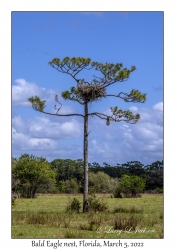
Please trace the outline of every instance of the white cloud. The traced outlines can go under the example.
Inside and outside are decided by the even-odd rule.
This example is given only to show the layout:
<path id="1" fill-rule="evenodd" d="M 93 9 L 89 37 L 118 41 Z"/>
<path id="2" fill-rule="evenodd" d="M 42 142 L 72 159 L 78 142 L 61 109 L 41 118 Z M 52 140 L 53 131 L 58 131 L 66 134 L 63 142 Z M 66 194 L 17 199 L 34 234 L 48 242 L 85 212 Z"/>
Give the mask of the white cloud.
<path id="1" fill-rule="evenodd" d="M 74 140 L 78 140 L 79 137 L 82 142 L 83 130 L 83 124 L 79 123 L 74 119 L 67 118 L 67 122 L 63 119 L 56 121 L 51 120 L 49 116 L 38 117 L 31 119 L 24 119 L 19 116 L 14 116 L 12 120 L 12 140 L 13 156 L 18 157 L 22 154 L 26 153 L 35 155 L 41 157 L 41 156 L 46 158 L 50 161 L 57 158 L 68 158 L 77 159 L 83 157 L 82 148 L 79 143 L 75 143 Z"/>
<path id="2" fill-rule="evenodd" d="M 66 120 L 62 120 L 61 118 L 54 121 L 51 120 L 49 116 L 38 117 L 31 119 L 23 119 L 19 116 L 14 116 L 12 120 L 12 125 L 15 130 L 21 134 L 22 133 L 29 135 L 32 137 L 39 138 L 48 138 L 57 139 L 61 138 L 68 139 L 79 138 L 83 136 L 83 123 L 78 122 L 76 119 L 72 118 L 67 118 Z"/>
<path id="3" fill-rule="evenodd" d="M 15 115 L 12 119 L 13 126 L 14 126 L 16 130 L 21 132 L 24 133 L 25 133 L 27 126 L 26 128 L 26 124 L 24 120 L 25 119 L 22 119 L 18 114 L 16 117 Z"/>
<path id="4" fill-rule="evenodd" d="M 19 132 L 18 133 L 16 129 L 12 128 L 12 132 L 13 144 L 17 149 L 22 151 L 35 150 L 51 150 L 55 148 L 56 142 L 53 140 L 46 138 L 41 139 L 35 138 L 31 138 L 30 135 L 24 134 Z"/>
<path id="5" fill-rule="evenodd" d="M 36 137 L 51 138 L 55 139 L 62 138 L 66 139 L 77 138 L 81 137 L 83 134 L 83 125 L 82 123 L 82 127 L 80 123 L 79 123 L 74 119 L 69 119 L 68 121 L 64 121 L 60 119 L 57 121 L 52 121 L 47 117 L 39 117 L 34 120 L 31 120 L 29 128 L 29 131 L 31 135 Z"/>
<path id="6" fill-rule="evenodd" d="M 124 136 L 128 141 L 129 139 L 129 141 L 133 139 L 133 137 L 131 133 L 125 132 L 124 131 Z"/>
<path id="7" fill-rule="evenodd" d="M 161 109 L 160 110 L 161 106 L 159 103 L 159 105 L 155 104 L 154 106 L 159 107 L 159 110 L 158 108 L 154 108 L 150 109 L 146 108 L 139 109 L 139 112 L 137 112 L 141 115 L 140 122 L 146 122 L 150 123 L 149 122 L 158 124 L 158 125 L 162 126 L 163 122 L 163 113 Z"/>
<path id="8" fill-rule="evenodd" d="M 156 138 L 157 138 L 158 133 L 159 131 L 159 127 L 156 125 L 149 123 L 145 123 L 143 124 L 139 124 L 134 128 L 133 129 L 133 133 L 135 136 L 136 137 L 141 137 L 143 139 L 148 140 L 152 140 Z"/>
<path id="9" fill-rule="evenodd" d="M 154 105 L 153 104 L 153 109 L 158 110 L 164 111 L 163 110 L 163 102 L 160 102 L 158 103 Z"/>
<path id="10" fill-rule="evenodd" d="M 106 127 L 104 121 L 100 120 L 96 120 L 95 124 L 90 124 L 91 128 L 90 128 L 96 136 L 95 137 L 97 146 L 104 148 L 103 142 L 107 142 L 109 146 L 110 150 L 106 150 L 99 156 L 100 162 L 106 161 L 105 158 L 109 159 L 109 163 L 117 164 L 115 162 L 123 163 L 127 161 L 134 160 L 138 160 L 142 162 L 148 164 L 154 161 L 163 159 L 163 112 L 159 109 L 138 108 L 138 113 L 140 113 L 141 117 L 140 121 L 136 124 L 116 123 L 111 122 L 110 126 Z M 91 150 L 91 154 L 94 150 L 97 153 L 96 148 L 92 145 Z"/>
<path id="11" fill-rule="evenodd" d="M 70 145 L 61 145 L 60 141 L 55 138 L 54 139 L 46 138 L 36 138 L 31 134 L 24 134 L 16 131 L 16 129 L 12 128 L 12 145 L 13 151 L 12 155 L 15 157 L 19 157 L 23 154 L 25 153 L 34 155 L 39 157 L 43 157 L 47 159 L 48 161 L 52 161 L 54 159 L 59 158 L 68 159 L 66 158 L 74 159 L 83 158 L 82 146 L 71 143 Z"/>
<path id="12" fill-rule="evenodd" d="M 20 106 L 31 106 L 31 105 L 28 100 L 29 97 L 37 95 L 42 99 L 47 100 L 47 103 L 52 102 L 53 102 L 55 98 L 55 94 L 59 94 L 52 90 L 47 90 L 44 88 L 40 88 L 36 83 L 28 82 L 24 79 L 16 79 L 15 81 L 16 85 L 13 85 L 12 88 L 12 97 L 13 107 Z"/>
<path id="13" fill-rule="evenodd" d="M 139 109 L 135 106 L 132 106 L 128 109 L 132 111 L 137 111 Z"/>
<path id="14" fill-rule="evenodd" d="M 111 164 L 124 163 L 128 161 L 137 160 L 145 164 L 149 164 L 157 160 L 163 160 L 163 112 L 159 109 L 138 108 L 138 113 L 142 114 L 140 121 L 136 124 L 117 123 L 111 122 L 110 126 L 106 126 L 105 121 L 97 118 L 89 118 L 89 131 L 91 132 L 89 135 L 89 162 L 97 162 L 101 164 L 104 162 Z M 33 119 L 26 119 L 26 120 L 19 116 L 14 116 L 12 120 L 13 128 L 13 151 L 23 153 L 25 150 L 41 156 L 46 157 L 51 160 L 58 158 L 66 158 L 77 159 L 83 157 L 83 120 L 75 117 L 64 118 L 60 117 L 54 119 L 50 116 L 37 117 Z M 160 107 L 160 105 L 155 104 L 154 107 Z"/>

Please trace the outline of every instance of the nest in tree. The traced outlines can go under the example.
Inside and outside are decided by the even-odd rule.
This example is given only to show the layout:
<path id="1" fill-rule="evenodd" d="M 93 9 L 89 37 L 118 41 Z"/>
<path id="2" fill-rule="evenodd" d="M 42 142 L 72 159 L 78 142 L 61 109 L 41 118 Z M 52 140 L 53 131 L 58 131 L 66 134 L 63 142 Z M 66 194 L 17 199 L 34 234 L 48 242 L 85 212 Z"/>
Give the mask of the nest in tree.
<path id="1" fill-rule="evenodd" d="M 92 101 L 100 98 L 105 96 L 106 93 L 104 88 L 100 85 L 89 84 L 89 85 L 82 86 L 78 87 L 78 89 L 81 95 L 84 100 Z"/>

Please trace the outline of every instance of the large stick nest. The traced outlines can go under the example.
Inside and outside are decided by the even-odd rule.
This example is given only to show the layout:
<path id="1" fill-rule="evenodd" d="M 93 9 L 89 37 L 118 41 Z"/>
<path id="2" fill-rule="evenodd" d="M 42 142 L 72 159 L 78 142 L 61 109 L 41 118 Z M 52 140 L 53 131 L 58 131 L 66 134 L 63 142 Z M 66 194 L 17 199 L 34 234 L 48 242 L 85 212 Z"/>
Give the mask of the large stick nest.
<path id="1" fill-rule="evenodd" d="M 96 100 L 105 96 L 106 92 L 105 93 L 105 88 L 104 88 L 100 85 L 88 84 L 90 85 L 86 85 L 78 87 L 78 89 L 81 95 L 84 100 L 93 101 L 91 100 Z"/>

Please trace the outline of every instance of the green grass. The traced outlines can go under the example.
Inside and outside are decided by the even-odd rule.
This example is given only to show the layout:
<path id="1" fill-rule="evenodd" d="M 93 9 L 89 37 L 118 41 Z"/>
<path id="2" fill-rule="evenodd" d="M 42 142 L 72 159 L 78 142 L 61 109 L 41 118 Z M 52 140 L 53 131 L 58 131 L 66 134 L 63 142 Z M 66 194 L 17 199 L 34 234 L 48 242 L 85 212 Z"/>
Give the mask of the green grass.
<path id="1" fill-rule="evenodd" d="M 121 199 L 113 198 L 109 195 L 104 197 L 104 201 L 108 204 L 109 210 L 107 213 L 97 212 L 82 213 L 82 205 L 83 197 L 79 195 L 75 196 L 81 203 L 81 208 L 80 213 L 65 212 L 65 210 L 71 197 L 64 195 L 54 195 L 52 196 L 39 196 L 34 199 L 18 199 L 12 211 L 12 238 L 163 238 L 163 196 L 159 195 L 144 195 L 140 198 L 125 198 Z"/>

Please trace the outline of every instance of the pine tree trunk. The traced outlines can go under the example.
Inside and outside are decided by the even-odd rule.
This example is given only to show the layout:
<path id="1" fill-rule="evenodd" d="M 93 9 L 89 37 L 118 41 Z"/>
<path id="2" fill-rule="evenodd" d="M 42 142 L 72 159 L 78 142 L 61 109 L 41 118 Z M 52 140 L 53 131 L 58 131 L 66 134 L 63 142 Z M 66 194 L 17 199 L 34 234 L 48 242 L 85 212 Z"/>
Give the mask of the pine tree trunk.
<path id="1" fill-rule="evenodd" d="M 88 103 L 85 103 L 84 106 L 84 116 L 85 114 L 84 121 L 84 189 L 83 206 L 83 212 L 88 212 Z"/>

